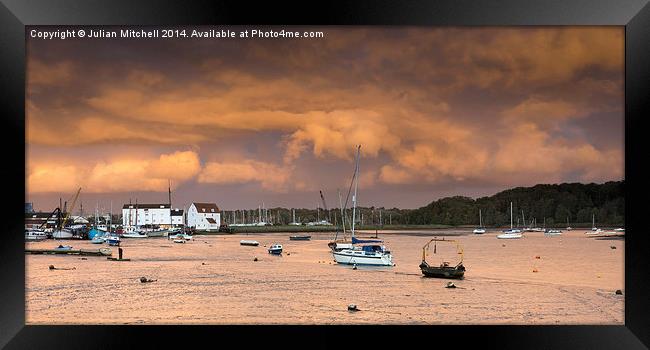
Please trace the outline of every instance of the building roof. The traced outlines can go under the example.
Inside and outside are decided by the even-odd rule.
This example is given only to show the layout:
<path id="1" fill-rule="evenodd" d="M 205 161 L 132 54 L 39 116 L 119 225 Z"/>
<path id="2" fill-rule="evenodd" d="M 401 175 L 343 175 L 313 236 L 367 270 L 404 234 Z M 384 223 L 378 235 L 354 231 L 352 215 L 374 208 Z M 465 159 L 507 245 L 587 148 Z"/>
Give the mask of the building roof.
<path id="1" fill-rule="evenodd" d="M 219 209 L 215 203 L 199 203 L 193 202 L 195 203 L 192 203 L 196 208 L 199 213 L 202 213 L 219 212 Z"/>
<path id="2" fill-rule="evenodd" d="M 206 218 L 207 221 L 212 224 L 216 224 L 216 221 L 212 218 Z"/>
<path id="3" fill-rule="evenodd" d="M 183 216 L 184 210 L 182 209 L 172 209 L 171 212 L 171 216 Z"/>
<path id="4" fill-rule="evenodd" d="M 167 203 L 163 204 L 143 204 L 137 203 L 139 204 L 125 204 L 123 205 L 123 209 L 127 209 L 131 208 L 135 209 L 136 207 L 139 209 L 161 209 L 159 208 L 169 209 L 170 207 L 171 206 Z"/>

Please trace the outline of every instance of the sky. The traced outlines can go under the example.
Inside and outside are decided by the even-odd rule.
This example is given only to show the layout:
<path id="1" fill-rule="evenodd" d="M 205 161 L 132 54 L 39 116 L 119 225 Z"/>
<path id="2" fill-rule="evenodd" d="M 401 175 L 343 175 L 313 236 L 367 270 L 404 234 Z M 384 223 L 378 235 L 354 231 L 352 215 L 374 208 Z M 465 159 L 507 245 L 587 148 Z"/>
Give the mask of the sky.
<path id="1" fill-rule="evenodd" d="M 617 181 L 624 179 L 624 27 L 325 27 L 286 27 L 286 29 L 324 31 L 324 39 L 85 39 L 47 40 L 27 38 L 26 135 L 26 198 L 38 210 L 51 211 L 61 199 L 69 201 L 79 187 L 84 208 L 116 209 L 129 202 L 165 203 L 170 180 L 174 207 L 183 208 L 193 202 L 215 202 L 223 210 L 265 207 L 316 208 L 322 190 L 330 208 L 338 205 L 337 189 L 346 194 L 354 168 L 355 145 L 361 144 L 359 206 L 418 208 L 438 198 L 456 195 L 478 198 L 509 188 L 544 183 Z M 217 27 L 238 31 L 249 27 Z"/>

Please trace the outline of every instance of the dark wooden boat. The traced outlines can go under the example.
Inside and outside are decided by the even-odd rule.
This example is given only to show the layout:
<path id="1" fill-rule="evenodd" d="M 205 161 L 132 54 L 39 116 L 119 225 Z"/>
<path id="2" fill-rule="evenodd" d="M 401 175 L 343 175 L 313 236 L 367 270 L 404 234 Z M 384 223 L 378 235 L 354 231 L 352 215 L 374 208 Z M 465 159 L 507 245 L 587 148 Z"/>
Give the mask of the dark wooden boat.
<path id="1" fill-rule="evenodd" d="M 462 263 L 460 263 L 453 267 L 448 265 L 444 263 L 437 267 L 435 266 L 431 266 L 424 260 L 419 266 L 424 276 L 429 277 L 439 278 L 462 279 L 464 276 L 465 268 Z"/>
<path id="2" fill-rule="evenodd" d="M 466 270 L 463 264 L 463 250 L 459 243 L 454 240 L 450 240 L 433 238 L 423 246 L 422 262 L 419 266 L 422 272 L 425 277 L 460 279 L 464 278 L 464 274 Z M 434 254 L 438 253 L 436 247 L 437 242 L 456 243 L 457 250 L 457 254 L 460 255 L 460 259 L 458 263 L 452 267 L 448 261 L 443 261 L 439 266 L 431 265 L 426 261 L 426 257 L 429 247 L 432 242 L 434 242 Z"/>
<path id="3" fill-rule="evenodd" d="M 307 235 L 296 235 L 294 236 L 290 236 L 290 240 L 297 241 L 307 241 L 311 239 L 311 236 Z"/>

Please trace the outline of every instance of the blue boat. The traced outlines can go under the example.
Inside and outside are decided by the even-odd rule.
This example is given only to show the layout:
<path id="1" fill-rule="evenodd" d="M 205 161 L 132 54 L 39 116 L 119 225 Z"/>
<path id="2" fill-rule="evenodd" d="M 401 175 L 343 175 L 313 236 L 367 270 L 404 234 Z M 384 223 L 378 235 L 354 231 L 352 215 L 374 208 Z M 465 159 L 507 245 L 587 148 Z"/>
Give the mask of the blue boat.
<path id="1" fill-rule="evenodd" d="M 107 243 L 111 246 L 119 246 L 120 242 L 120 237 L 116 235 L 110 235 L 107 239 Z"/>
<path id="2" fill-rule="evenodd" d="M 274 244 L 268 249 L 268 253 L 272 254 L 279 255 L 282 253 L 282 245 L 278 244 Z"/>
<path id="3" fill-rule="evenodd" d="M 91 241 L 92 240 L 96 237 L 101 237 L 107 234 L 107 232 L 106 231 L 95 228 L 92 228 L 88 233 L 88 237 Z"/>

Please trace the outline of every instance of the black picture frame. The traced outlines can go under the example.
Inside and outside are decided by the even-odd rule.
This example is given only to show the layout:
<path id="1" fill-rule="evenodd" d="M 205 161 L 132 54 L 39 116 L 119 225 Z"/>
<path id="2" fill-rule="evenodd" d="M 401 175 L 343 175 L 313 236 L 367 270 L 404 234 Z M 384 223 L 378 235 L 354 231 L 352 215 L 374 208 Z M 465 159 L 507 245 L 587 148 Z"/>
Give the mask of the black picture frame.
<path id="1" fill-rule="evenodd" d="M 643 124 L 650 102 L 650 7 L 647 0 L 610 1 L 560 0 L 532 1 L 388 1 L 329 1 L 321 3 L 282 4 L 274 2 L 254 3 L 231 1 L 166 1 L 0 0 L 0 39 L 2 70 L 2 146 L 5 164 L 2 174 L 4 179 L 3 214 L 0 249 L 0 345 L 9 349 L 78 348 L 133 348 L 207 341 L 210 347 L 236 342 L 244 345 L 254 341 L 285 347 L 337 347 L 342 338 L 358 345 L 394 341 L 408 347 L 413 340 L 439 346 L 446 342 L 456 346 L 478 341 L 482 348 L 503 348 L 640 349 L 649 347 L 650 313 L 649 262 L 648 233 L 642 231 L 648 174 L 644 163 L 648 140 Z M 625 27 L 625 174 L 626 181 L 625 304 L 625 326 L 570 325 L 566 326 L 273 326 L 25 326 L 25 271 L 22 200 L 25 196 L 24 148 L 25 132 L 25 25 L 115 25 L 247 24 L 318 25 L 415 25 L 440 26 L 551 25 L 608 25 Z M 271 344 L 273 338 L 282 340 L 276 344 Z"/>

